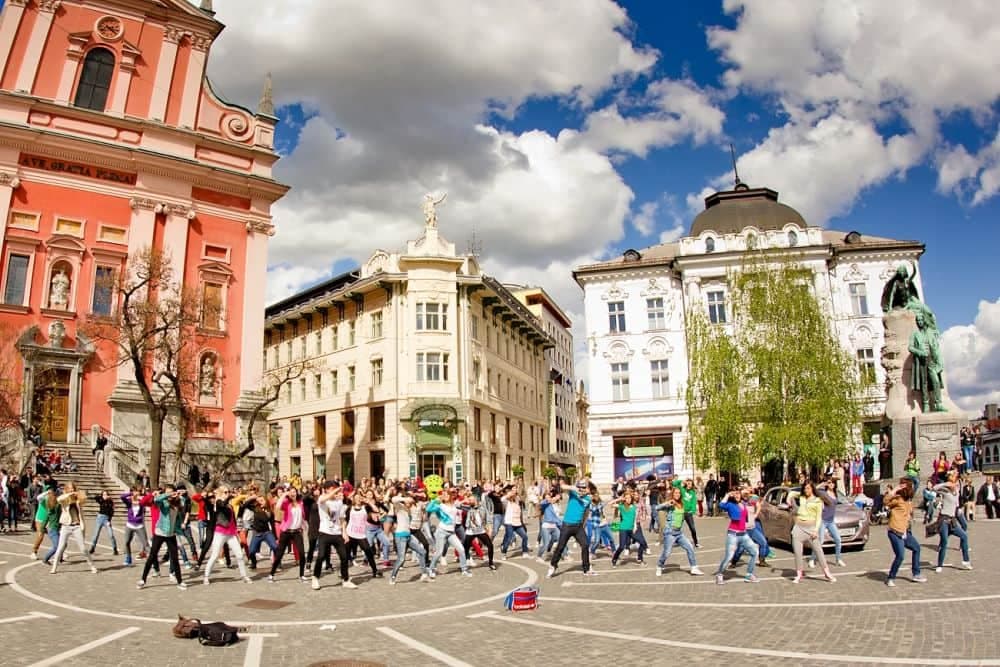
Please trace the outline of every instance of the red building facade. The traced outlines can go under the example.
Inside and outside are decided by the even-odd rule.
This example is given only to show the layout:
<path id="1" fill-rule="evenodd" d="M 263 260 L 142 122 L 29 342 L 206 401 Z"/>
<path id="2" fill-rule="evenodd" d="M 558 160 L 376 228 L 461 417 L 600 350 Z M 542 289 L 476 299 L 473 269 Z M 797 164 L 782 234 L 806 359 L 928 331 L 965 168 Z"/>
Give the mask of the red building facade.
<path id="1" fill-rule="evenodd" d="M 13 336 L 23 372 L 22 419 L 43 429 L 46 441 L 66 441 L 99 426 L 127 438 L 141 439 L 149 428 L 130 366 L 115 366 L 113 345 L 90 342 L 80 327 L 88 318 L 112 314 L 119 305 L 107 279 L 125 272 L 128 260 L 147 247 L 167 253 L 174 273 L 206 303 L 218 304 L 222 312 L 202 322 L 204 345 L 198 365 L 212 376 L 198 401 L 205 418 L 198 436 L 208 441 L 235 441 L 261 378 L 267 246 L 272 230 L 270 208 L 288 189 L 273 180 L 275 116 L 268 83 L 256 113 L 222 101 L 213 91 L 204 73 L 212 42 L 223 29 L 206 0 L 198 7 L 185 0 L 7 0 L 0 16 L 0 278 L 0 326 L 6 336 Z"/>

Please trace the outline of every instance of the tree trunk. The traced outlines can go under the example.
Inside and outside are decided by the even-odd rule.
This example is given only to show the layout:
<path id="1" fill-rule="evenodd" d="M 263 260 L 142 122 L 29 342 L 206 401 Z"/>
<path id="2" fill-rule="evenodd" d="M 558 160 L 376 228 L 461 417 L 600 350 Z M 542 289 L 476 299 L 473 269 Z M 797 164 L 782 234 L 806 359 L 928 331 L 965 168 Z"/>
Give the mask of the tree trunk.
<path id="1" fill-rule="evenodd" d="M 152 488 L 158 488 L 160 475 L 164 421 L 164 415 L 158 414 L 159 411 L 150 414 L 151 422 L 151 433 L 150 456 L 148 471 Z"/>

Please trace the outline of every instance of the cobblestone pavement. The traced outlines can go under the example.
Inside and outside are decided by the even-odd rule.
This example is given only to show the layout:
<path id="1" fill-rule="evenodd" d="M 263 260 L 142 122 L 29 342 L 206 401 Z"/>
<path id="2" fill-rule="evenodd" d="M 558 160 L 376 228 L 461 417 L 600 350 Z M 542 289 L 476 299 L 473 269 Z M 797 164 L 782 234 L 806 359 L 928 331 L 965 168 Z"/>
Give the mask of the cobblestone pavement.
<path id="1" fill-rule="evenodd" d="M 354 569 L 358 590 L 341 589 L 335 576 L 325 576 L 318 592 L 299 582 L 290 560 L 276 583 L 268 584 L 261 568 L 253 585 L 239 582 L 236 570 L 218 569 L 210 586 L 202 586 L 200 574 L 186 573 L 191 588 L 180 592 L 165 578 L 151 578 L 146 590 L 136 591 L 139 568 L 126 568 L 103 547 L 96 556 L 100 572 L 94 576 L 75 553 L 54 577 L 42 563 L 29 559 L 30 536 L 24 533 L 0 537 L 0 641 L 6 666 L 174 665 L 306 665 L 329 660 L 366 660 L 392 665 L 430 664 L 488 665 L 501 659 L 545 664 L 605 665 L 623 657 L 637 664 L 706 664 L 737 659 L 741 665 L 856 664 L 936 665 L 971 664 L 1000 665 L 1000 574 L 1000 522 L 981 520 L 971 525 L 974 571 L 959 570 L 958 542 L 953 538 L 943 573 L 933 572 L 937 541 L 922 540 L 925 584 L 910 583 L 908 559 L 894 589 L 883 585 L 891 554 L 884 527 L 876 527 L 865 551 L 845 553 L 846 568 L 836 568 L 836 584 L 816 578 L 792 585 L 793 561 L 790 551 L 777 547 L 770 567 L 758 570 L 759 584 L 743 583 L 744 568 L 728 571 L 726 585 L 718 586 L 711 575 L 720 560 L 725 525 L 721 519 L 698 520 L 702 544 L 697 556 L 705 577 L 690 576 L 683 553 L 674 552 L 662 577 L 655 577 L 656 544 L 644 567 L 628 557 L 614 570 L 605 551 L 595 561 L 601 577 L 582 578 L 577 557 L 546 581 L 545 567 L 530 559 L 499 560 L 497 573 L 478 565 L 472 578 L 461 578 L 454 562 L 432 583 L 419 583 L 413 566 L 404 569 L 397 586 Z M 177 614 L 247 626 L 248 634 L 232 648 L 212 648 L 170 636 Z M 542 591 L 538 610 L 513 614 L 503 610 L 502 599 L 514 587 L 536 583 Z M 292 603 L 276 611 L 240 606 L 254 600 Z"/>

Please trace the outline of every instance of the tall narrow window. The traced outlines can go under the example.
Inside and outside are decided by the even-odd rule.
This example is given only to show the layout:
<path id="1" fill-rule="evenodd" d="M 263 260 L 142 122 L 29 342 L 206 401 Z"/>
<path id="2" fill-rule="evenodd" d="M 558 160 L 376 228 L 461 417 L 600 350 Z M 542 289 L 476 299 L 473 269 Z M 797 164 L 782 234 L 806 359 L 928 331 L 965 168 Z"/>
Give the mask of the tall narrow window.
<path id="1" fill-rule="evenodd" d="M 873 385 L 876 381 L 876 371 L 874 353 L 873 348 L 863 348 L 857 350 L 857 357 L 860 375 L 863 383 L 867 385 Z"/>
<path id="2" fill-rule="evenodd" d="M 378 339 L 383 337 L 383 315 L 382 311 L 376 311 L 371 314 L 371 335 L 372 339 Z"/>
<path id="3" fill-rule="evenodd" d="M 629 364 L 627 363 L 611 363 L 611 370 L 613 397 L 613 401 L 625 401 L 629 400 Z"/>
<path id="4" fill-rule="evenodd" d="M 652 398 L 666 398 L 668 390 L 668 360 L 652 360 L 650 363 L 651 374 L 652 394 Z"/>
<path id="5" fill-rule="evenodd" d="M 100 265 L 96 267 L 95 280 L 91 310 L 92 314 L 100 316 L 110 316 L 112 308 L 112 296 L 114 284 L 114 276 L 115 272 L 113 267 Z"/>
<path id="6" fill-rule="evenodd" d="M 852 313 L 859 316 L 868 315 L 867 295 L 865 283 L 850 283 L 849 290 L 852 306 Z"/>
<path id="7" fill-rule="evenodd" d="M 24 304 L 26 290 L 28 269 L 30 261 L 30 257 L 26 255 L 14 254 L 10 254 L 8 261 L 4 294 L 4 303 L 10 305 L 15 305 L 20 306 Z"/>
<path id="8" fill-rule="evenodd" d="M 298 418 L 291 420 L 291 449 L 301 449 L 301 422 Z"/>
<path id="9" fill-rule="evenodd" d="M 657 298 L 651 298 L 646 300 L 647 305 L 648 327 L 651 330 L 658 330 L 665 329 L 665 315 L 664 300 L 661 296 Z"/>
<path id="10" fill-rule="evenodd" d="M 371 408 L 369 413 L 370 417 L 370 436 L 371 440 L 384 440 L 385 436 L 385 406 L 376 406 Z"/>
<path id="11" fill-rule="evenodd" d="M 382 385 L 383 379 L 383 359 L 375 359 L 371 361 L 372 384 L 374 387 L 378 387 Z"/>
<path id="12" fill-rule="evenodd" d="M 356 367 L 352 365 L 347 367 L 348 375 L 348 391 L 354 391 L 356 388 Z"/>
<path id="13" fill-rule="evenodd" d="M 347 344 L 349 347 L 355 345 L 356 341 L 356 321 L 353 320 L 348 323 L 348 339 Z"/>
<path id="14" fill-rule="evenodd" d="M 330 376 L 331 394 L 335 395 L 339 392 L 338 379 L 338 371 L 332 370 Z"/>
<path id="15" fill-rule="evenodd" d="M 318 399 L 322 397 L 322 377 L 319 373 L 314 376 L 314 398 Z"/>
<path id="16" fill-rule="evenodd" d="M 202 302 L 201 323 L 203 329 L 214 331 L 220 331 L 222 328 L 222 296 L 223 288 L 222 284 L 206 282 L 203 286 Z"/>
<path id="17" fill-rule="evenodd" d="M 715 324 L 726 324 L 726 316 L 725 293 L 721 291 L 712 291 L 707 293 L 708 308 L 710 321 Z"/>
<path id="18" fill-rule="evenodd" d="M 613 333 L 621 333 L 625 332 L 625 323 L 624 302 L 608 302 L 609 324 L 609 331 Z"/>
<path id="19" fill-rule="evenodd" d="M 75 106 L 104 112 L 114 71 L 115 59 L 112 52 L 103 48 L 96 48 L 91 50 L 85 58 L 74 102 Z"/>

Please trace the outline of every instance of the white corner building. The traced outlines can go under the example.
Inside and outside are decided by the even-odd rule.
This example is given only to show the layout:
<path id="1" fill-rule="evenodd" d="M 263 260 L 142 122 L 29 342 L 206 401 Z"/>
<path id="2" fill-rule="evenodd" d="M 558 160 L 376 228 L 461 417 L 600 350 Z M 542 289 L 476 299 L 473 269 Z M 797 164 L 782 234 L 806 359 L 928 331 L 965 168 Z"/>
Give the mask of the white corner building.
<path id="1" fill-rule="evenodd" d="M 689 235 L 673 242 L 625 252 L 618 258 L 577 268 L 573 275 L 584 292 L 590 396 L 588 438 L 591 475 L 598 484 L 609 484 L 619 476 L 644 478 L 649 474 L 691 476 L 709 471 L 695 471 L 686 451 L 688 420 L 685 393 L 688 371 L 684 315 L 690 308 L 704 308 L 712 322 L 724 325 L 730 317 L 727 273 L 739 268 L 749 247 L 792 257 L 814 273 L 816 295 L 831 309 L 839 341 L 858 358 L 859 371 L 874 376 L 872 390 L 864 397 L 866 421 L 858 426 L 863 434 L 877 432 L 884 405 L 884 371 L 881 365 L 883 330 L 880 301 L 883 285 L 901 263 L 915 273 L 914 282 L 923 295 L 918 262 L 925 248 L 921 242 L 896 240 L 810 226 L 793 208 L 778 202 L 777 191 L 737 184 L 734 190 L 718 192 L 705 199 L 705 210 L 693 219 Z"/>

